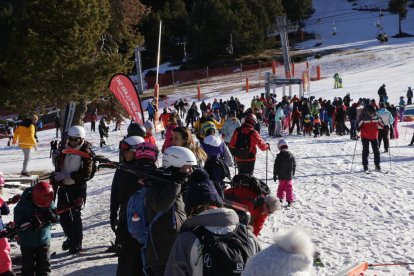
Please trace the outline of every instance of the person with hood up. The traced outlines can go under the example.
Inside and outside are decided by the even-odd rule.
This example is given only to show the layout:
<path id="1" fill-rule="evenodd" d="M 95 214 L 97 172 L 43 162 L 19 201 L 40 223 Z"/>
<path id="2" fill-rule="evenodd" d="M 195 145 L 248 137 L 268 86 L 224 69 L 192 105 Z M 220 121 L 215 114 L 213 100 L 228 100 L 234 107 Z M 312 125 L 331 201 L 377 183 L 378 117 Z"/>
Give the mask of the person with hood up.
<path id="1" fill-rule="evenodd" d="M 203 250 L 203 240 L 193 232 L 196 228 L 205 230 L 210 234 L 223 236 L 235 231 L 239 228 L 243 227 L 248 243 L 248 255 L 245 260 L 260 251 L 260 247 L 254 235 L 244 226 L 239 224 L 239 218 L 235 210 L 223 208 L 223 200 L 217 192 L 214 186 L 210 181 L 207 172 L 202 169 L 197 169 L 191 174 L 188 189 L 185 199 L 185 209 L 189 218 L 183 224 L 180 233 L 174 243 L 173 247 L 169 256 L 164 276 L 191 275 L 203 275 L 205 256 Z M 211 262 L 215 263 L 214 258 Z M 234 270 L 238 269 L 234 266 Z"/>
<path id="2" fill-rule="evenodd" d="M 289 275 L 293 276 L 305 276 L 316 275 L 316 274 L 313 268 L 313 256 L 315 251 L 315 247 L 308 233 L 298 227 L 284 234 L 278 235 L 274 240 L 274 244 L 250 258 L 246 265 L 245 270 L 242 274 L 242 276 L 285 276 Z"/>
<path id="3" fill-rule="evenodd" d="M 24 155 L 23 166 L 21 173 L 22 176 L 30 176 L 27 170 L 28 164 L 30 160 L 31 154 L 31 149 L 33 148 L 37 149 L 37 145 L 35 137 L 35 129 L 34 122 L 32 118 L 26 117 L 28 118 L 24 118 L 20 125 L 17 128 L 14 133 L 13 140 L 12 144 L 14 145 L 18 142 L 18 146 L 22 149 Z"/>

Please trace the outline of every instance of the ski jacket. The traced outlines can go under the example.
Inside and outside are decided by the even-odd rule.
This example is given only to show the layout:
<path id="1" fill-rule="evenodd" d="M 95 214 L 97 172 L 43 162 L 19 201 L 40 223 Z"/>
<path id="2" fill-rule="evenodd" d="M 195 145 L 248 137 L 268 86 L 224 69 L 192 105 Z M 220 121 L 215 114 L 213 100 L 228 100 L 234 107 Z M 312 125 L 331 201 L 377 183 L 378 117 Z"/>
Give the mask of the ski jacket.
<path id="1" fill-rule="evenodd" d="M 241 125 L 240 121 L 236 118 L 234 118 L 234 121 L 232 118 L 228 117 L 225 121 L 221 130 L 221 132 L 224 138 L 224 140 L 226 143 L 230 143 L 230 141 L 234 132 L 236 128 L 240 127 Z"/>
<path id="2" fill-rule="evenodd" d="M 81 157 L 80 155 L 72 154 L 62 154 L 62 157 L 60 161 L 61 167 L 61 171 L 70 174 L 70 178 L 65 179 L 63 182 L 64 186 L 81 186 L 86 185 L 86 183 L 91 177 L 93 169 L 93 163 L 92 159 L 88 158 Z M 91 154 L 92 154 L 90 142 L 85 141 L 74 149 Z"/>
<path id="3" fill-rule="evenodd" d="M 10 212 L 10 210 L 6 202 L 1 198 L 0 199 L 0 232 L 4 230 L 4 227 L 2 219 L 2 215 L 8 215 Z"/>
<path id="4" fill-rule="evenodd" d="M 410 89 L 407 90 L 407 96 L 406 94 L 407 98 L 412 98 L 413 96 L 413 91 Z"/>
<path id="5" fill-rule="evenodd" d="M 277 154 L 274 165 L 274 169 L 273 174 L 275 177 L 276 175 L 278 179 L 287 180 L 291 180 L 295 174 L 296 166 L 296 161 L 294 156 L 290 151 L 286 150 L 281 150 L 279 154 Z"/>
<path id="6" fill-rule="evenodd" d="M 276 111 L 275 118 L 276 121 L 278 121 L 285 117 L 283 110 L 284 109 L 280 106 Z"/>
<path id="7" fill-rule="evenodd" d="M 147 265 L 152 266 L 166 265 L 170 251 L 179 232 L 183 223 L 186 219 L 186 214 L 184 210 L 184 204 L 181 191 L 185 182 L 184 176 L 177 171 L 172 174 L 171 184 L 159 183 L 152 183 L 147 191 L 145 195 L 146 213 L 148 221 L 152 221 L 155 216 L 159 212 L 166 212 L 153 224 L 151 234 L 152 240 L 148 244 L 145 257 Z"/>
<path id="8" fill-rule="evenodd" d="M 164 154 L 164 152 L 168 147 L 172 146 L 172 142 L 173 130 L 179 126 L 177 125 L 169 125 L 166 130 L 164 143 L 161 150 Z"/>
<path id="9" fill-rule="evenodd" d="M 50 244 L 51 236 L 51 222 L 46 222 L 41 229 L 36 229 L 30 228 L 26 230 L 19 233 L 19 237 L 18 244 L 23 247 L 40 247 L 45 246 Z M 48 208 L 39 208 L 32 202 L 31 195 L 33 187 L 25 189 L 19 201 L 14 209 L 14 221 L 18 227 L 24 223 L 28 222 L 32 220 L 35 213 L 43 211 Z M 54 202 L 52 202 L 49 208 L 53 210 L 56 208 Z"/>
<path id="10" fill-rule="evenodd" d="M 202 148 L 206 153 L 208 157 L 219 157 L 223 159 L 228 167 L 230 167 L 234 166 L 234 164 L 231 153 L 225 143 L 217 136 L 210 135 L 203 139 L 205 140 L 199 142 L 200 143 Z"/>
<path id="11" fill-rule="evenodd" d="M 394 123 L 394 119 L 390 111 L 389 112 L 386 108 L 382 108 L 378 110 L 377 113 L 379 117 L 381 122 L 382 122 L 384 126 L 389 128 Z M 383 127 L 379 126 L 380 129 Z"/>
<path id="12" fill-rule="evenodd" d="M 159 117 L 159 121 L 162 121 L 163 125 L 164 128 L 166 129 L 168 125 L 168 121 L 171 114 L 169 113 L 162 113 Z"/>
<path id="13" fill-rule="evenodd" d="M 212 110 L 214 110 L 219 109 L 220 111 L 220 106 L 219 102 L 215 101 L 214 101 L 212 105 Z"/>
<path id="14" fill-rule="evenodd" d="M 254 157 L 246 159 L 242 159 L 238 157 L 234 157 L 236 161 L 245 162 L 249 162 L 255 160 L 257 151 L 256 146 L 257 146 L 263 151 L 268 150 L 269 146 L 264 142 L 260 135 L 253 127 L 248 124 L 244 123 L 241 127 L 241 132 L 246 135 L 252 131 L 251 135 L 250 136 L 250 143 L 249 152 L 253 154 L 255 156 Z M 233 135 L 229 144 L 229 148 L 235 148 L 237 140 L 238 135 L 238 131 L 234 131 Z"/>
<path id="15" fill-rule="evenodd" d="M 263 205 L 264 201 L 262 195 L 248 187 L 234 187 L 225 190 L 224 193 L 225 199 L 227 199 L 241 204 L 247 206 L 249 211 L 251 215 L 251 219 L 250 223 L 253 227 L 253 232 L 255 236 L 259 235 L 268 216 L 268 213 L 263 214 Z"/>
<path id="16" fill-rule="evenodd" d="M 22 121 L 21 125 L 18 126 L 14 133 L 13 140 L 12 144 L 16 144 L 18 140 L 18 146 L 23 149 L 26 148 L 26 149 L 30 149 L 36 146 L 35 133 L 35 126 L 33 125 L 31 120 L 26 118 Z"/>
<path id="17" fill-rule="evenodd" d="M 383 127 L 385 126 L 381 123 L 377 114 L 370 116 L 365 111 L 361 116 L 358 123 L 359 128 L 361 132 L 361 138 L 362 138 L 370 140 L 374 140 L 378 139 L 378 128 L 379 126 Z"/>
<path id="18" fill-rule="evenodd" d="M 384 86 L 381 86 L 378 91 L 378 95 L 381 96 L 386 96 L 387 95 L 386 90 Z"/>
<path id="19" fill-rule="evenodd" d="M 291 119 L 294 120 L 300 120 L 301 116 L 301 114 L 299 110 L 298 109 L 294 109 L 292 112 Z"/>
<path id="20" fill-rule="evenodd" d="M 239 222 L 239 218 L 234 210 L 223 208 L 219 208 L 215 209 L 210 209 L 188 219 L 184 223 L 181 231 L 176 240 L 169 256 L 164 276 L 189 275 L 203 276 L 203 260 L 201 259 L 202 255 L 202 245 L 196 236 L 191 231 L 187 231 L 199 226 L 205 227 L 210 232 L 220 235 L 226 234 L 235 230 Z M 257 253 L 261 250 L 257 240 L 249 230 L 250 244 L 252 250 Z"/>

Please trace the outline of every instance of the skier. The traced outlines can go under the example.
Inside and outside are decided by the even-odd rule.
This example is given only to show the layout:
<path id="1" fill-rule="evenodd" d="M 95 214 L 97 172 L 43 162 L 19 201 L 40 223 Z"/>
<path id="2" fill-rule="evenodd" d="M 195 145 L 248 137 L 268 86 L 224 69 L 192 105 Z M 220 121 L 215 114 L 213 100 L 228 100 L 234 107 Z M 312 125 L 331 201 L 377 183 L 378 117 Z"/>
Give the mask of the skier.
<path id="1" fill-rule="evenodd" d="M 102 149 L 103 145 L 106 145 L 106 138 L 108 138 L 108 136 L 109 126 L 106 126 L 105 120 L 106 118 L 105 114 L 104 116 L 102 116 L 101 120 L 100 120 L 98 128 L 100 136 L 100 146 Z"/>
<path id="2" fill-rule="evenodd" d="M 378 127 L 385 127 L 380 121 L 378 116 L 376 113 L 375 108 L 371 105 L 369 105 L 365 112 L 363 112 L 358 122 L 358 126 L 361 132 L 361 141 L 363 146 L 362 157 L 362 162 L 365 173 L 369 173 L 368 168 L 368 164 L 369 146 L 370 143 L 374 153 L 374 161 L 376 171 L 381 171 L 380 162 L 380 156 L 378 142 Z"/>
<path id="3" fill-rule="evenodd" d="M 405 102 L 404 97 L 402 96 L 400 97 L 399 106 L 399 118 L 400 122 L 403 122 L 403 118 L 405 110 L 406 105 Z M 396 119 L 395 117 L 394 119 L 398 121 L 397 117 Z"/>
<path id="4" fill-rule="evenodd" d="M 382 102 L 386 102 L 387 92 L 386 94 L 385 84 L 383 84 L 378 90 L 379 100 L 380 104 Z"/>
<path id="5" fill-rule="evenodd" d="M 87 181 L 90 180 L 93 175 L 93 161 L 89 158 L 84 158 L 79 155 L 73 154 L 61 154 L 60 160 L 61 168 L 60 172 L 54 172 L 54 179 L 59 182 L 58 193 L 58 208 L 71 203 L 75 200 L 81 197 L 86 201 L 86 197 Z M 63 251 L 69 250 L 70 255 L 80 252 L 82 249 L 83 230 L 82 229 L 81 207 L 77 207 L 68 212 L 62 214 L 60 222 L 67 239 L 63 242 L 62 249 Z M 68 141 L 64 148 L 72 149 L 91 154 L 91 144 L 85 140 L 85 128 L 76 125 L 69 128 L 68 133 Z"/>
<path id="6" fill-rule="evenodd" d="M 54 194 L 52 186 L 47 182 L 41 181 L 33 187 L 25 189 L 19 201 L 14 209 L 14 221 L 18 227 L 27 222 L 33 223 L 30 228 L 19 233 L 19 238 L 18 243 L 20 246 L 22 257 L 22 275 L 50 275 L 51 270 L 50 257 L 51 224 L 57 222 L 58 216 L 52 211 L 56 209 L 53 200 Z"/>
<path id="7" fill-rule="evenodd" d="M 165 130 L 167 129 L 168 123 L 169 118 L 171 114 L 167 112 L 167 108 L 165 108 L 164 107 L 163 112 L 159 117 L 159 121 L 162 122 L 164 130 L 161 131 L 161 134 L 163 140 L 164 138 Z"/>
<path id="8" fill-rule="evenodd" d="M 91 133 L 92 131 L 95 132 L 96 126 L 97 116 L 95 112 L 91 117 Z"/>
<path id="9" fill-rule="evenodd" d="M 278 148 L 280 152 L 276 157 L 274 165 L 273 178 L 275 182 L 279 179 L 279 185 L 277 191 L 277 196 L 281 202 L 285 199 L 286 194 L 287 207 L 291 207 L 294 201 L 293 184 L 293 176 L 295 175 L 296 167 L 296 163 L 294 155 L 288 150 L 288 142 L 282 138 L 278 143 Z"/>
<path id="10" fill-rule="evenodd" d="M 5 238 L 0 238 L 0 275 L 8 276 L 12 276 L 16 274 L 12 271 L 12 262 L 10 256 L 10 246 L 8 242 L 8 238 L 4 237 Z M 5 182 L 4 177 L 2 172 L 0 172 L 0 234 L 4 229 L 4 227 L 3 222 L 1 216 L 3 215 L 7 215 L 11 212 L 6 202 L 1 198 L 2 192 L 3 187 Z"/>
<path id="11" fill-rule="evenodd" d="M 411 105 L 412 104 L 413 92 L 411 88 L 412 87 L 408 87 L 407 93 L 406 97 L 407 95 L 407 105 Z"/>
<path id="12" fill-rule="evenodd" d="M 61 125 L 60 120 L 61 119 L 57 116 L 55 116 L 54 121 L 55 126 L 56 130 L 56 138 L 58 138 L 59 130 Z"/>
<path id="13" fill-rule="evenodd" d="M 111 228 L 116 235 L 116 245 L 118 241 L 120 246 L 120 250 L 118 258 L 118 265 L 116 275 L 141 275 L 143 267 L 141 261 L 141 246 L 136 239 L 132 237 L 128 230 L 127 219 L 127 208 L 129 198 L 137 191 L 142 188 L 142 184 L 138 182 L 141 178 L 138 175 L 132 174 L 121 169 L 117 169 L 114 176 L 111 188 L 110 213 L 110 222 Z M 149 143 L 145 143 L 143 138 L 139 136 L 130 136 L 121 141 L 121 151 L 123 155 L 124 164 L 134 166 L 137 170 L 152 171 L 156 169 L 155 163 L 157 159 L 158 149 L 153 145 Z"/>
<path id="14" fill-rule="evenodd" d="M 199 117 L 199 113 L 196 105 L 194 101 L 187 113 L 186 120 L 186 127 L 188 128 L 191 123 L 191 127 L 194 128 L 194 122 L 196 122 L 198 117 Z"/>
<path id="15" fill-rule="evenodd" d="M 238 141 L 238 137 L 243 138 L 247 138 L 246 140 L 247 144 L 246 151 L 241 155 L 236 155 L 232 153 L 235 157 L 238 169 L 238 174 L 248 174 L 253 175 L 255 165 L 256 157 L 256 146 L 258 146 L 262 151 L 269 150 L 269 145 L 265 143 L 258 132 L 253 127 L 258 123 L 255 115 L 250 113 L 245 117 L 244 122 L 241 127 L 240 127 L 234 131 L 232 138 L 229 144 L 229 150 L 235 149 Z M 245 140 L 241 139 L 239 140 Z"/>
<path id="16" fill-rule="evenodd" d="M 13 140 L 13 145 L 17 143 L 17 140 L 19 146 L 22 150 L 24 155 L 23 168 L 21 172 L 21 176 L 30 176 L 27 170 L 27 167 L 30 160 L 31 149 L 33 148 L 37 149 L 37 145 L 35 137 L 35 128 L 33 118 L 25 117 L 22 122 L 17 128 L 14 133 Z"/>

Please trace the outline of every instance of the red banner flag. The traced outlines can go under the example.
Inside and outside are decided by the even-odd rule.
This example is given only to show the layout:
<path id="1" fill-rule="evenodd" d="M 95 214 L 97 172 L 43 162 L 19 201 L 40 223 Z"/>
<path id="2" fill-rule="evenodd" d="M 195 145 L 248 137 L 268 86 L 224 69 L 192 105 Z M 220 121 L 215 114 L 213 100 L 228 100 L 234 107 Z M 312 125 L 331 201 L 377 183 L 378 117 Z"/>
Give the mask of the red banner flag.
<path id="1" fill-rule="evenodd" d="M 127 111 L 129 115 L 133 118 L 135 122 L 141 125 L 145 124 L 144 123 L 144 117 L 142 108 L 140 100 L 134 84 L 129 77 L 123 74 L 116 74 L 111 78 L 109 86 L 110 90 L 116 97 Z"/>

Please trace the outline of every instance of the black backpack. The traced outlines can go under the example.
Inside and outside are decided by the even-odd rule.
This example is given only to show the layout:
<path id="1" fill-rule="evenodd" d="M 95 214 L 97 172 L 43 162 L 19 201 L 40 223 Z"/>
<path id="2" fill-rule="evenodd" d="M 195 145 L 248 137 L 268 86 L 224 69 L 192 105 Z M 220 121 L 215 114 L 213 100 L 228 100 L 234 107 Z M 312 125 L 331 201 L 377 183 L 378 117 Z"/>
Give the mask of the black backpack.
<path id="1" fill-rule="evenodd" d="M 225 179 L 223 178 L 229 178 L 229 180 L 231 176 L 229 168 L 225 162 L 221 157 L 217 156 L 213 156 L 208 158 L 205 163 L 204 168 L 207 172 L 209 175 L 211 180 L 220 181 Z"/>
<path id="2" fill-rule="evenodd" d="M 239 224 L 234 231 L 223 235 L 219 235 L 212 233 L 201 226 L 191 230 L 197 237 L 202 245 L 202 257 L 201 261 L 203 262 L 203 276 L 210 276 L 235 275 L 241 275 L 243 272 L 248 258 L 254 256 L 256 252 L 255 246 L 249 237 L 246 226 Z"/>
<path id="3" fill-rule="evenodd" d="M 255 131 L 253 130 L 250 131 L 246 134 L 242 133 L 242 127 L 240 127 L 234 130 L 238 132 L 237 137 L 236 143 L 234 148 L 230 148 L 230 150 L 233 156 L 236 157 L 243 159 L 247 159 L 255 157 L 254 156 L 254 154 L 249 151 L 250 147 L 250 135 Z"/>
<path id="4" fill-rule="evenodd" d="M 270 190 L 267 184 L 253 176 L 246 174 L 238 174 L 233 177 L 231 185 L 233 187 L 248 187 L 253 190 L 258 194 L 261 194 L 266 195 L 270 194 Z"/>

